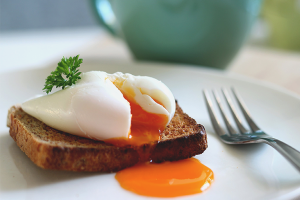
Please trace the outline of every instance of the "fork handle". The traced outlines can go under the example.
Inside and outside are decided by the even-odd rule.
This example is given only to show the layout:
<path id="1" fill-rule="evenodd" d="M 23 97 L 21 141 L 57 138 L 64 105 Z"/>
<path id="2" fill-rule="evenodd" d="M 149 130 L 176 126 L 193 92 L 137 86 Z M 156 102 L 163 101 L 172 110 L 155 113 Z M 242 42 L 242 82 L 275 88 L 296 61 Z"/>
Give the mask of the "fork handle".
<path id="1" fill-rule="evenodd" d="M 264 137 L 263 142 L 266 143 L 274 148 L 290 162 L 300 173 L 300 152 L 287 144 L 277 139 L 273 138 L 265 138 Z"/>

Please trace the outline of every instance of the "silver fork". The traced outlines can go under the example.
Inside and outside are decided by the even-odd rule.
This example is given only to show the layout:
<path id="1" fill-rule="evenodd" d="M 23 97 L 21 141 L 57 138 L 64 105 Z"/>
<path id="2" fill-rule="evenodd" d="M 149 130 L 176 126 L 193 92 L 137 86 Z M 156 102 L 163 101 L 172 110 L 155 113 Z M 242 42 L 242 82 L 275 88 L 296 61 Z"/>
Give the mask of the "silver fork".
<path id="1" fill-rule="evenodd" d="M 210 117 L 212 123 L 215 131 L 219 137 L 224 143 L 231 144 L 238 144 L 261 143 L 266 143 L 274 148 L 283 156 L 300 172 L 300 152 L 287 144 L 279 140 L 274 138 L 267 134 L 261 129 L 257 126 L 250 115 L 248 110 L 245 105 L 245 104 L 235 89 L 232 89 L 235 98 L 243 114 L 251 129 L 251 131 L 247 130 L 241 123 L 241 118 L 238 116 L 228 92 L 226 89 L 222 89 L 223 94 L 235 121 L 240 133 L 237 132 L 232 126 L 227 116 L 224 111 L 224 108 L 222 104 L 219 96 L 216 91 L 213 91 L 214 97 L 217 103 L 223 119 L 225 123 L 228 130 L 228 135 L 225 131 L 221 126 L 217 118 L 213 109 L 213 105 L 207 90 L 203 90 L 204 95 L 207 107 Z"/>

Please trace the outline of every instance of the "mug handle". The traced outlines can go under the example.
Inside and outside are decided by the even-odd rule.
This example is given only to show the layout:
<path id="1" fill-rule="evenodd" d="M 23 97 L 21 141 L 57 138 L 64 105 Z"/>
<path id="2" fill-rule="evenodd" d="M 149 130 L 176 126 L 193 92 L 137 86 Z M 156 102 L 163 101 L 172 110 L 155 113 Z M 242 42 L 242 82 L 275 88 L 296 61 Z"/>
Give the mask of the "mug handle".
<path id="1" fill-rule="evenodd" d="M 116 22 L 116 18 L 112 10 L 111 5 L 108 0 L 91 0 L 92 8 L 97 18 L 99 23 L 109 32 L 113 35 L 115 36 L 119 36 L 117 35 L 116 26 L 117 28 Z"/>

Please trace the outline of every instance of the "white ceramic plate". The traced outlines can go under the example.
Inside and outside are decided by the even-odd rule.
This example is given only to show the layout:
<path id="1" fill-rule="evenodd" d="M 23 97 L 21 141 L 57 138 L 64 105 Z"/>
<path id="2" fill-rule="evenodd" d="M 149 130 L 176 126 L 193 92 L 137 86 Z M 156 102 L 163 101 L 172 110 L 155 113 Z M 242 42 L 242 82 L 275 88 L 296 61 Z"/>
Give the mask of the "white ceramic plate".
<path id="1" fill-rule="evenodd" d="M 300 194 L 300 174 L 272 148 L 264 144 L 231 146 L 221 143 L 215 135 L 206 110 L 202 94 L 202 89 L 208 89 L 234 86 L 244 99 L 258 125 L 271 135 L 295 147 L 300 150 L 300 97 L 279 88 L 254 81 L 241 77 L 203 68 L 176 65 L 152 64 L 109 64 L 91 60 L 83 62 L 82 71 L 97 70 L 103 70 L 111 73 L 117 71 L 128 72 L 137 75 L 145 75 L 152 76 L 161 80 L 170 87 L 179 103 L 185 112 L 205 126 L 207 131 L 209 148 L 201 155 L 196 156 L 200 161 L 212 169 L 215 175 L 215 180 L 210 189 L 201 194 L 179 197 L 179 199 L 289 199 Z M 152 199 L 148 197 L 139 196 L 122 189 L 114 178 L 114 174 L 90 173 L 80 173 L 45 170 L 36 167 L 18 147 L 13 140 L 9 137 L 8 128 L 4 126 L 7 110 L 10 106 L 42 92 L 44 81 L 49 72 L 54 70 L 55 66 L 50 67 L 0 74 L 1 117 L 0 136 L 0 199 L 90 199 Z"/>

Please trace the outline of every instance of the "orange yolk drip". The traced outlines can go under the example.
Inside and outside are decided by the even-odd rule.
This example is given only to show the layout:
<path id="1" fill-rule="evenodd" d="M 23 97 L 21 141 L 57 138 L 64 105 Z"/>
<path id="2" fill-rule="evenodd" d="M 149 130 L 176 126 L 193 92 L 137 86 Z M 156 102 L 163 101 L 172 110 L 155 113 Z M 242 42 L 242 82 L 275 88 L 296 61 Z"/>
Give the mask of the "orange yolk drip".
<path id="1" fill-rule="evenodd" d="M 105 140 L 105 142 L 113 144 L 117 146 L 134 145 L 136 146 L 153 141 L 157 141 L 160 140 L 161 136 L 161 132 L 164 130 L 166 125 L 168 121 L 168 116 L 161 114 L 149 113 L 142 109 L 142 107 L 135 102 L 128 98 L 124 95 L 124 97 L 130 104 L 132 117 L 131 122 L 131 130 L 128 138 L 114 138 Z M 158 104 L 162 105 L 161 103 L 155 100 Z"/>
<path id="2" fill-rule="evenodd" d="M 121 186 L 125 189 L 133 192 L 140 195 L 156 197 L 172 197 L 195 194 L 200 193 L 207 189 L 211 184 L 214 178 L 212 170 L 207 167 L 194 158 L 171 162 L 166 162 L 157 164 L 155 163 L 148 163 L 138 164 L 132 167 L 122 170 L 117 173 L 115 177 L 118 181 Z"/>

